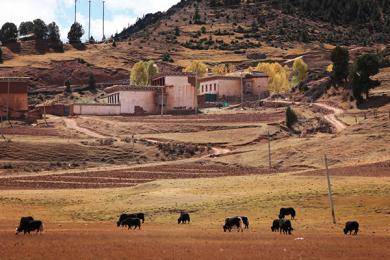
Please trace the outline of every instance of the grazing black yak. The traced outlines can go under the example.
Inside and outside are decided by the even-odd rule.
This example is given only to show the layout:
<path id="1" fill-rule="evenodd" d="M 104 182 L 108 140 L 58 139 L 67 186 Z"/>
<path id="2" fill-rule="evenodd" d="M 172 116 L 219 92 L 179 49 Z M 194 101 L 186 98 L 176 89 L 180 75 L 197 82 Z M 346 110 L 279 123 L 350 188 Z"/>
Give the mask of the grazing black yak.
<path id="1" fill-rule="evenodd" d="M 273 222 L 272 226 L 271 227 L 272 232 L 276 232 L 279 231 L 279 224 L 280 220 L 279 219 L 275 219 Z"/>
<path id="2" fill-rule="evenodd" d="M 142 223 L 144 223 L 145 218 L 145 214 L 143 213 L 136 213 L 128 214 L 124 213 L 122 214 L 121 214 L 117 222 L 117 227 L 121 226 L 121 222 L 124 220 L 128 218 L 138 218 L 142 220 Z"/>
<path id="3" fill-rule="evenodd" d="M 232 228 L 235 227 L 238 229 L 238 233 L 239 231 L 243 232 L 243 222 L 241 218 L 242 217 L 233 217 L 229 218 L 226 218 L 225 221 L 225 225 L 224 223 L 223 228 L 224 232 L 228 231 L 231 232 Z"/>
<path id="4" fill-rule="evenodd" d="M 354 235 L 358 235 L 357 234 L 359 230 L 359 223 L 356 221 L 348 221 L 350 222 L 346 222 L 344 230 L 344 234 L 347 235 L 349 231 L 350 236 L 352 233 L 352 231 L 354 231 Z"/>
<path id="5" fill-rule="evenodd" d="M 183 224 L 190 223 L 190 217 L 189 213 L 185 212 L 181 212 L 180 217 L 178 219 L 178 224 L 182 224 L 181 223 Z"/>
<path id="6" fill-rule="evenodd" d="M 23 225 L 18 227 L 16 230 L 16 235 L 22 232 L 30 234 L 30 232 L 35 231 L 36 231 L 38 235 L 38 233 L 42 233 L 43 231 L 43 225 L 42 221 L 36 220 L 32 220 L 28 221 L 27 223 L 27 221 L 23 223 Z"/>
<path id="7" fill-rule="evenodd" d="M 294 219 L 296 215 L 296 212 L 294 208 L 282 208 L 280 209 L 279 218 L 282 219 L 286 216 L 291 215 L 291 219 Z"/>
<path id="8" fill-rule="evenodd" d="M 141 219 L 137 218 L 128 218 L 126 219 L 121 222 L 121 226 L 128 226 L 128 229 L 132 229 L 132 227 L 134 227 L 134 231 L 138 226 L 139 230 L 141 227 Z"/>
<path id="9" fill-rule="evenodd" d="M 291 223 L 291 221 L 290 220 L 280 219 L 279 221 L 280 235 L 282 232 L 287 235 L 287 234 L 291 235 L 291 231 L 293 230 Z"/>

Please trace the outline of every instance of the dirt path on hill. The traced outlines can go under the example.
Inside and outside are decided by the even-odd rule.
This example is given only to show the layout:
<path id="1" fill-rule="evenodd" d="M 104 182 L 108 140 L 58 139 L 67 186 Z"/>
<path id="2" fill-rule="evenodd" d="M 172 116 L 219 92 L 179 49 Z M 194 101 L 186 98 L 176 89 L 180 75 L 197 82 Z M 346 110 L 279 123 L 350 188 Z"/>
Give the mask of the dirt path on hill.
<path id="1" fill-rule="evenodd" d="M 328 115 L 324 115 L 325 120 L 326 120 L 335 127 L 337 132 L 341 132 L 346 129 L 346 125 L 344 123 L 337 119 L 337 116 L 341 115 L 345 112 L 342 109 L 330 106 L 326 104 L 320 103 L 316 103 L 313 105 L 332 111 L 332 113 Z"/>
<path id="2" fill-rule="evenodd" d="M 334 127 L 338 133 L 341 132 L 346 129 L 347 126 L 336 117 L 340 115 L 341 115 L 345 112 L 342 109 L 325 104 L 316 102 L 317 103 L 312 103 L 313 106 L 315 106 L 331 111 L 331 113 L 327 115 L 324 114 L 324 119 Z M 303 105 L 309 105 L 309 103 L 297 102 L 288 101 L 284 100 L 278 100 L 270 101 L 272 100 L 267 100 L 267 102 L 276 103 L 282 103 L 292 105 L 292 104 Z"/>
<path id="3" fill-rule="evenodd" d="M 107 138 L 107 137 L 97 133 L 85 128 L 79 127 L 75 119 L 71 118 L 63 118 L 63 119 L 65 123 L 66 127 L 77 131 L 91 137 L 96 138 L 101 138 L 99 139 Z"/>

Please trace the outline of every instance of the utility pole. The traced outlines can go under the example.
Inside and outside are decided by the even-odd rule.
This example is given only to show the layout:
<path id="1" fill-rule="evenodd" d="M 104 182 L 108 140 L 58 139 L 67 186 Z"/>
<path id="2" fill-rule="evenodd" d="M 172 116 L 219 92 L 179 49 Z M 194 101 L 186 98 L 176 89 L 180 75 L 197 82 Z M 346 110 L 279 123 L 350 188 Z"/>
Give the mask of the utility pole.
<path id="1" fill-rule="evenodd" d="M 164 87 L 162 87 L 161 90 L 161 116 L 165 115 L 164 114 Z"/>
<path id="2" fill-rule="evenodd" d="M 88 33 L 88 42 L 90 41 L 91 37 L 90 28 L 91 30 L 91 0 L 89 0 L 89 18 Z"/>
<path id="3" fill-rule="evenodd" d="M 328 166 L 328 162 L 326 154 L 324 156 L 326 171 L 328 187 L 329 200 L 330 202 L 332 216 L 333 222 L 333 224 L 336 224 L 336 222 L 334 206 L 332 195 L 332 190 L 330 178 Z"/>
<path id="4" fill-rule="evenodd" d="M 75 10 L 74 17 L 74 23 L 78 22 L 77 21 L 77 0 L 75 0 L 75 7 L 74 12 Z"/>
<path id="5" fill-rule="evenodd" d="M 10 79 L 8 76 L 7 83 L 7 109 L 6 114 L 7 112 L 6 117 L 8 122 L 10 122 L 9 117 L 9 107 L 10 91 Z"/>
<path id="6" fill-rule="evenodd" d="M 243 81 L 242 72 L 240 72 L 241 87 L 241 107 L 243 107 L 244 103 L 243 105 L 244 101 L 244 92 Z"/>
<path id="7" fill-rule="evenodd" d="M 271 172 L 272 168 L 271 153 L 271 138 L 269 130 L 268 133 L 268 153 L 269 157 L 268 155 L 269 159 L 268 157 L 269 161 L 269 169 Z"/>
<path id="8" fill-rule="evenodd" d="M 196 72 L 195 77 L 195 88 L 194 92 L 195 98 L 195 113 L 198 114 L 198 109 L 199 109 L 197 105 L 198 103 L 197 99 L 198 83 L 198 75 Z M 390 112 L 389 113 L 390 115 Z"/>
<path id="9" fill-rule="evenodd" d="M 103 35 L 102 40 L 104 41 L 106 40 L 105 33 L 105 1 L 103 0 L 102 4 L 103 2 Z"/>

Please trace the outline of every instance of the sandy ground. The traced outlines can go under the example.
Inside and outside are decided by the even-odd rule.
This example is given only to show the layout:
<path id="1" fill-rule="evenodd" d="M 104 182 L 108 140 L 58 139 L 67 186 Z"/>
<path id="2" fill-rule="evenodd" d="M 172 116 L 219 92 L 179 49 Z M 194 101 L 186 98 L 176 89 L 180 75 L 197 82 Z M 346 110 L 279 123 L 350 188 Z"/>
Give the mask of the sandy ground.
<path id="1" fill-rule="evenodd" d="M 76 224 L 49 224 L 45 226 L 46 230 L 43 235 L 15 235 L 11 223 L 0 223 L 0 250 L 2 254 L 1 259 L 143 259 L 390 259 L 390 236 L 370 234 L 360 234 L 356 236 L 345 236 L 341 230 L 336 229 L 331 232 L 302 232 L 298 230 L 291 236 L 282 235 L 278 233 L 272 233 L 268 226 L 251 227 L 248 231 L 241 233 L 235 231 L 224 233 L 221 228 L 208 229 L 192 225 L 180 225 L 174 224 L 161 225 L 146 223 L 141 230 L 130 230 L 118 228 L 112 223 Z"/>

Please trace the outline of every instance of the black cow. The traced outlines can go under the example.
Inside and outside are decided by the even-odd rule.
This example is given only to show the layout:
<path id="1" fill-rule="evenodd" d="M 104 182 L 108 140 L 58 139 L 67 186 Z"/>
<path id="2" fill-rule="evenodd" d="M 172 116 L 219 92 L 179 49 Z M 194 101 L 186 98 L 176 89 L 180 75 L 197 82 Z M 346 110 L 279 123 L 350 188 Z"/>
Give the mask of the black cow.
<path id="1" fill-rule="evenodd" d="M 117 222 L 117 227 L 121 226 L 121 222 L 126 219 L 129 218 L 138 218 L 142 220 L 142 223 L 144 223 L 145 217 L 144 213 L 136 213 L 128 214 L 122 213 L 124 214 L 121 214 Z"/>
<path id="2" fill-rule="evenodd" d="M 223 225 L 223 229 L 225 233 L 228 229 L 228 231 L 231 232 L 232 228 L 235 227 L 238 229 L 238 233 L 239 231 L 243 232 L 243 222 L 241 218 L 242 217 L 233 217 L 231 218 L 226 218 L 225 220 L 225 224 Z"/>
<path id="3" fill-rule="evenodd" d="M 42 221 L 36 220 L 31 220 L 28 222 L 24 222 L 22 226 L 19 226 L 16 230 L 16 235 L 20 233 L 20 232 L 24 232 L 25 235 L 27 233 L 30 234 L 30 232 L 35 231 L 38 233 L 36 234 L 44 232 L 43 231 L 43 225 Z"/>
<path id="4" fill-rule="evenodd" d="M 287 235 L 287 234 L 291 235 L 291 231 L 295 230 L 292 227 L 291 222 L 290 220 L 280 219 L 279 221 L 280 235 L 282 232 Z"/>
<path id="5" fill-rule="evenodd" d="M 183 224 L 190 223 L 190 217 L 189 213 L 185 212 L 181 212 L 180 217 L 178 219 L 178 224 Z"/>
<path id="6" fill-rule="evenodd" d="M 347 235 L 349 231 L 350 236 L 352 233 L 352 231 L 354 231 L 354 235 L 358 235 L 357 234 L 359 230 L 359 223 L 356 221 L 348 221 L 350 222 L 346 222 L 344 230 L 344 234 Z"/>
<path id="7" fill-rule="evenodd" d="M 286 216 L 289 215 L 291 215 L 291 219 L 294 219 L 296 215 L 295 209 L 293 208 L 282 208 L 280 209 L 279 218 L 282 219 Z"/>
<path id="8" fill-rule="evenodd" d="M 273 222 L 272 226 L 271 227 L 272 232 L 276 232 L 279 231 L 279 225 L 280 219 L 275 219 Z"/>
<path id="9" fill-rule="evenodd" d="M 138 226 L 139 230 L 141 227 L 141 219 L 137 218 L 128 218 L 124 220 L 119 224 L 122 226 L 128 226 L 128 229 L 132 229 L 130 228 L 134 227 L 134 231 Z"/>

